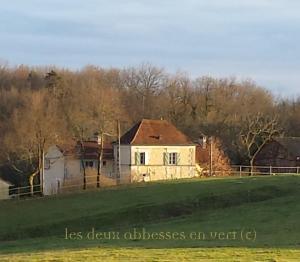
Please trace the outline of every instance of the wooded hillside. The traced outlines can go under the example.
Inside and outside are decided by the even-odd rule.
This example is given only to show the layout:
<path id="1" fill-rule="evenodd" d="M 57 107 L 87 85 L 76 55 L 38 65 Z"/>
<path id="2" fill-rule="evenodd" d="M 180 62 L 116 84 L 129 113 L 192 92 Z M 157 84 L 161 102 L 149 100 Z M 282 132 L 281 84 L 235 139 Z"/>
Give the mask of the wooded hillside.
<path id="1" fill-rule="evenodd" d="M 74 138 L 80 140 L 88 138 L 95 132 L 117 133 L 117 127 L 116 120 L 120 120 L 122 133 L 140 118 L 158 119 L 163 118 L 169 120 L 190 137 L 196 140 L 203 134 L 216 137 L 222 141 L 223 148 L 234 164 L 248 163 L 261 142 L 268 137 L 283 134 L 287 136 L 300 136 L 300 98 L 288 99 L 280 99 L 275 97 L 264 88 L 257 86 L 252 80 L 240 81 L 233 78 L 216 78 L 204 76 L 194 79 L 183 73 L 171 74 L 160 68 L 147 64 L 143 64 L 137 67 L 130 67 L 123 69 L 114 68 L 106 69 L 92 66 L 88 66 L 78 71 L 74 71 L 52 67 L 33 68 L 25 66 L 11 68 L 4 65 L 0 66 L 0 161 L 2 170 L 9 167 L 20 175 L 26 176 L 40 165 L 41 153 L 50 145 L 56 143 L 66 143 Z"/>

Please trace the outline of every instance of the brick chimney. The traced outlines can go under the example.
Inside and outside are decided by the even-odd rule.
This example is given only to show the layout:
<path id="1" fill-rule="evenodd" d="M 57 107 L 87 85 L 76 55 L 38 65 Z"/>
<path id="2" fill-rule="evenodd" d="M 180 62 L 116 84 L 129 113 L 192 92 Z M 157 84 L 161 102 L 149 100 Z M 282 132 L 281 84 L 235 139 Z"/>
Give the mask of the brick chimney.
<path id="1" fill-rule="evenodd" d="M 199 145 L 200 144 L 203 149 L 206 149 L 207 145 L 207 136 L 203 135 L 202 134 L 198 140 Z"/>

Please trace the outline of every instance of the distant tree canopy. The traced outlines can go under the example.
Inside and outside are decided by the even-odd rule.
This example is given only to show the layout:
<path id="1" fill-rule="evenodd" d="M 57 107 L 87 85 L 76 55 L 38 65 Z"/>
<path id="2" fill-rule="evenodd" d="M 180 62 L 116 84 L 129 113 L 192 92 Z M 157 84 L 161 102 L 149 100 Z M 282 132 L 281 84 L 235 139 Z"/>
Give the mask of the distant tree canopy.
<path id="1" fill-rule="evenodd" d="M 41 152 L 52 144 L 73 139 L 83 140 L 89 137 L 95 132 L 105 132 L 116 135 L 116 121 L 121 120 L 122 132 L 142 118 L 167 119 L 193 139 L 197 140 L 201 134 L 218 138 L 222 145 L 223 149 L 233 164 L 249 164 L 257 148 L 272 135 L 300 136 L 300 99 L 276 99 L 270 92 L 251 81 L 239 81 L 234 78 L 215 78 L 205 76 L 193 79 L 182 73 L 170 74 L 163 69 L 149 64 L 143 64 L 137 67 L 130 67 L 123 69 L 112 68 L 106 69 L 93 66 L 88 66 L 79 71 L 73 71 L 51 67 L 36 67 L 20 66 L 13 68 L 0 65 L 0 170 L 4 163 L 13 166 L 22 173 L 30 173 L 40 165 Z M 29 161 L 24 165 L 24 159 Z M 21 160 L 22 165 L 16 165 Z"/>

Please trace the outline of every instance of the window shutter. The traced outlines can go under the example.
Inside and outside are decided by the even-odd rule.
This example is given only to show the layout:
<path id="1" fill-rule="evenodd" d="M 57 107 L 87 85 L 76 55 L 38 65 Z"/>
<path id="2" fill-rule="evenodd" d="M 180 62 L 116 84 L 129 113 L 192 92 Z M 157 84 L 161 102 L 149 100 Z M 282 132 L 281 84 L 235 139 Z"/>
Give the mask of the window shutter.
<path id="1" fill-rule="evenodd" d="M 176 153 L 176 164 L 179 165 L 180 163 L 180 153 Z"/>
<path id="2" fill-rule="evenodd" d="M 145 152 L 145 165 L 148 165 L 149 163 L 149 152 Z"/>
<path id="3" fill-rule="evenodd" d="M 169 156 L 167 152 L 165 152 L 164 155 L 164 165 L 168 165 L 168 162 Z"/>
<path id="4" fill-rule="evenodd" d="M 140 157 L 139 152 L 135 152 L 135 164 L 138 165 L 140 164 Z"/>

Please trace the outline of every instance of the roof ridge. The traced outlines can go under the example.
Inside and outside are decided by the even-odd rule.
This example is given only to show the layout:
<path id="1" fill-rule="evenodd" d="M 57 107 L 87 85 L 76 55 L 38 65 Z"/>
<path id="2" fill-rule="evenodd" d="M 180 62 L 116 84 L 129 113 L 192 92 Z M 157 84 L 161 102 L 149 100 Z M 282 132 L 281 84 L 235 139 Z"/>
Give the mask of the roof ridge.
<path id="1" fill-rule="evenodd" d="M 169 123 L 170 122 L 165 119 L 143 119 L 143 120 L 151 122 L 165 122 Z"/>
<path id="2" fill-rule="evenodd" d="M 300 137 L 277 137 L 279 138 L 274 138 L 274 141 L 280 145 L 288 150 L 292 155 L 296 156 L 300 156 L 300 146 L 299 148 L 300 142 Z"/>
<path id="3" fill-rule="evenodd" d="M 139 119 L 141 120 L 137 123 L 123 135 L 121 139 L 123 144 L 134 145 L 148 144 L 157 145 L 167 144 L 172 145 L 180 145 L 193 144 L 188 136 L 183 133 L 178 129 L 170 122 L 166 120 L 156 119 L 158 120 L 150 119 Z M 158 135 L 159 139 L 156 139 Z"/>
<path id="4" fill-rule="evenodd" d="M 145 119 L 142 119 L 138 124 L 138 126 L 137 131 L 136 131 L 134 136 L 132 140 L 131 139 L 130 144 L 132 144 L 136 138 L 139 131 L 143 122 Z"/>

